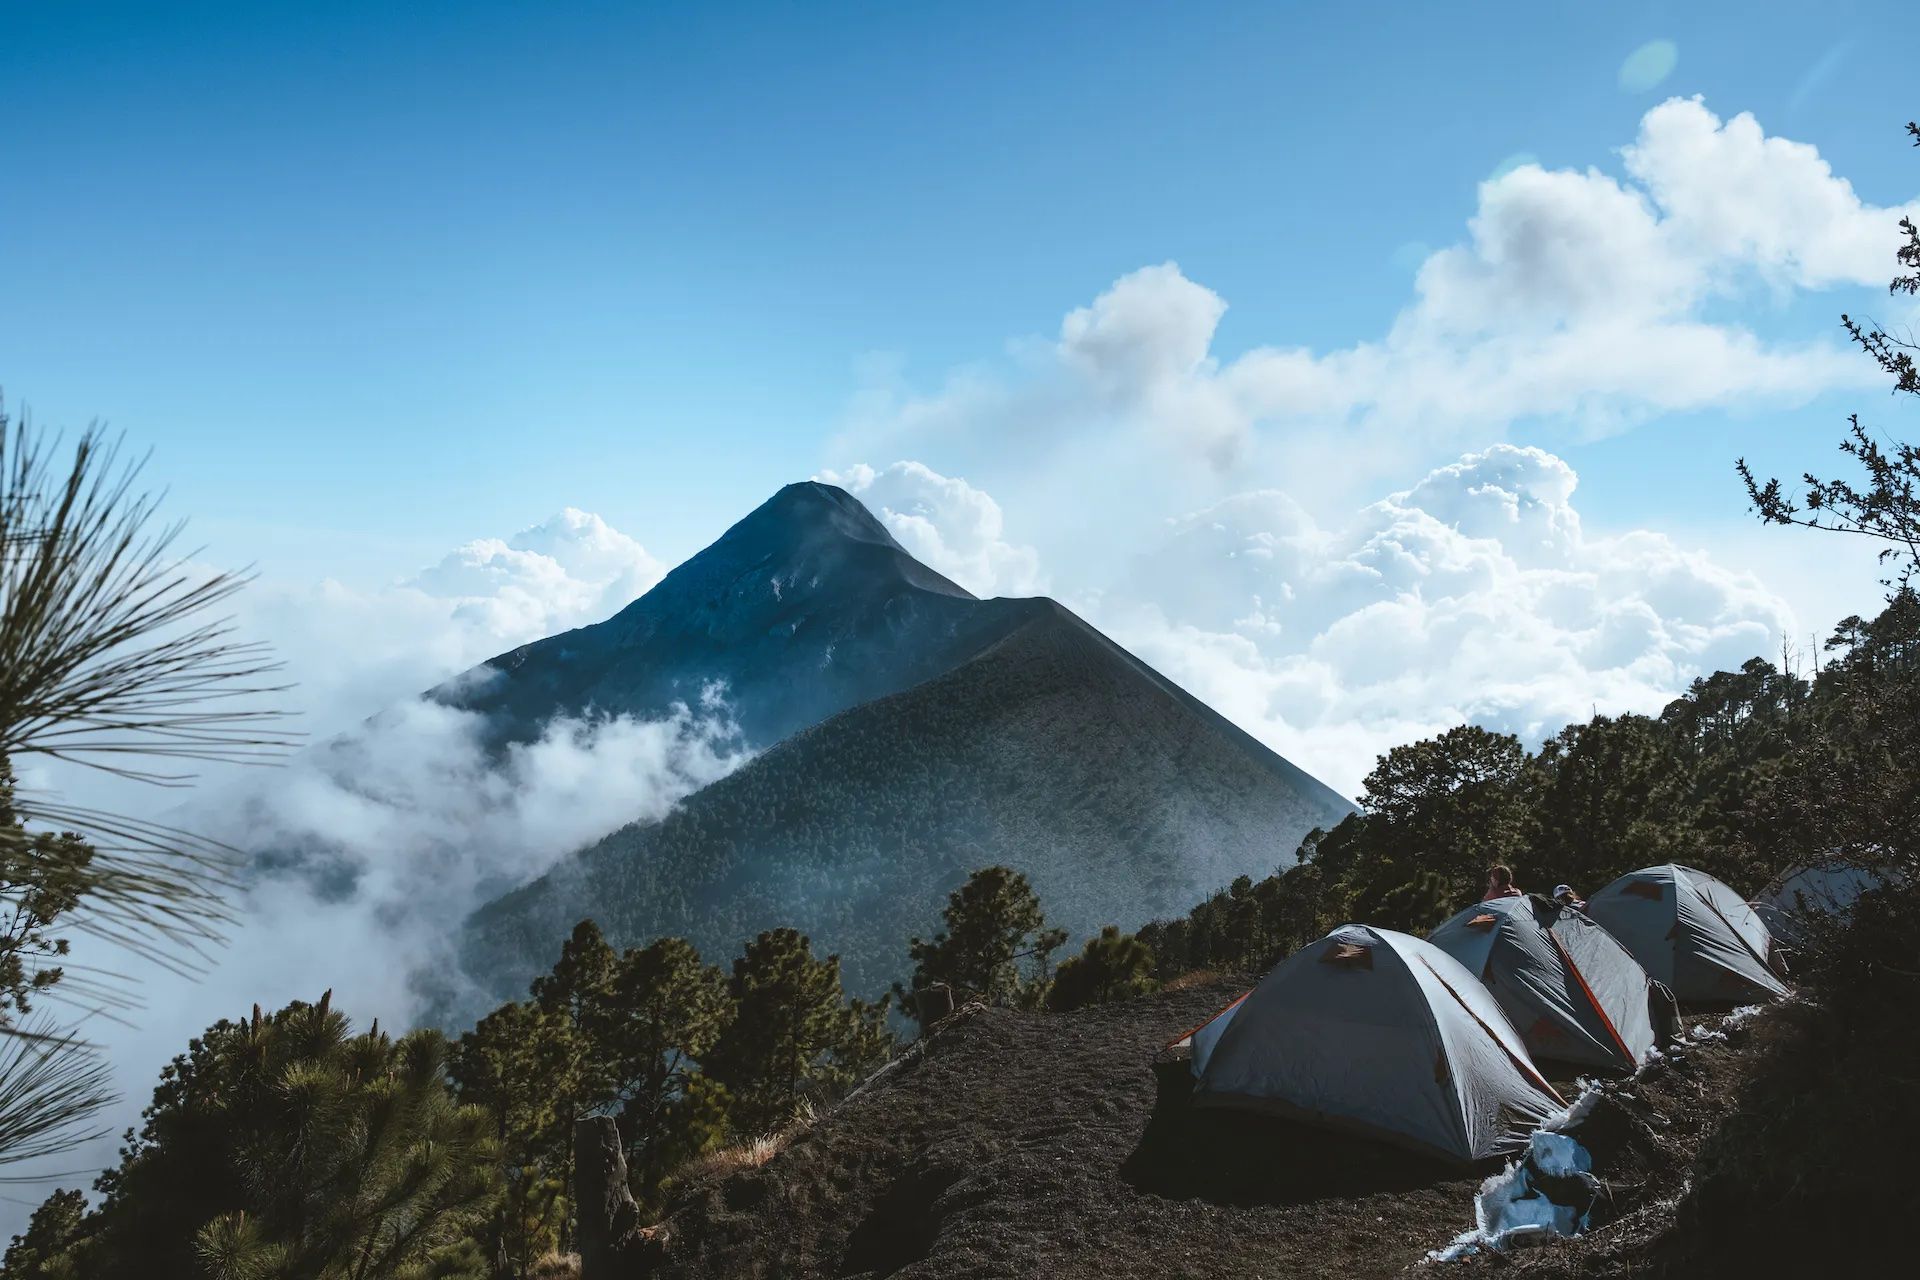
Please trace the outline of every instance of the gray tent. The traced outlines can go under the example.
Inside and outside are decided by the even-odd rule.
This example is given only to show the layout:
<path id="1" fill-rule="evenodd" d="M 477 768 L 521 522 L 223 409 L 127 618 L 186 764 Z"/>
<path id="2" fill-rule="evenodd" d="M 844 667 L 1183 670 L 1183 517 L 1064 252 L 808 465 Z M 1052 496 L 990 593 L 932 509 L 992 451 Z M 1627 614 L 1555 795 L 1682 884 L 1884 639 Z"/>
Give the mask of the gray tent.
<path id="1" fill-rule="evenodd" d="M 1535 1057 L 1630 1072 L 1638 1067 L 1655 1041 L 1649 1006 L 1649 979 L 1644 969 L 1606 930 L 1580 911 L 1535 895 L 1489 899 L 1455 915 L 1429 935 L 1429 941 L 1483 981 Z"/>
<path id="2" fill-rule="evenodd" d="M 1542 1121 L 1565 1104 L 1534 1066 L 1521 1040 L 1487 990 L 1445 952 L 1407 934 L 1349 924 L 1297 952 L 1268 975 L 1251 993 L 1191 1035 L 1197 1104 L 1264 1110 L 1384 1138 L 1455 1161 L 1469 1162 L 1520 1148 Z"/>
<path id="3" fill-rule="evenodd" d="M 1767 964 L 1771 941 L 1766 927 L 1735 890 L 1707 874 L 1674 863 L 1629 872 L 1591 896 L 1587 913 L 1611 932 L 1655 980 L 1665 983 L 1680 1000 L 1704 1003 L 1731 1003 L 1773 998 L 1786 992 Z"/>
<path id="4" fill-rule="evenodd" d="M 1795 865 L 1777 876 L 1751 905 L 1774 939 L 1790 946 L 1805 946 L 1806 932 L 1803 922 L 1813 917 L 1846 918 L 1860 894 L 1883 884 L 1880 872 L 1841 858 L 1827 858 Z"/>

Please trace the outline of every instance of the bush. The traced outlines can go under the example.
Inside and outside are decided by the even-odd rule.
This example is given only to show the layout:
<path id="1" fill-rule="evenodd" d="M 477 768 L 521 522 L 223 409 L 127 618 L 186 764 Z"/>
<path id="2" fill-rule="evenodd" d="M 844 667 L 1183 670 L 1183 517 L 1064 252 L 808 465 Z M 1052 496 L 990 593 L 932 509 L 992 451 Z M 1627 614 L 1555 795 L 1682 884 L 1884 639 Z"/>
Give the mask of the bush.
<path id="1" fill-rule="evenodd" d="M 1920 1099 L 1911 1076 L 1920 1049 L 1920 975 L 1907 967 L 1920 952 L 1920 904 L 1909 890 L 1866 894 L 1856 910 L 1853 927 L 1835 933 L 1804 975 L 1809 1001 L 1788 1007 L 1773 1019 L 1776 1029 L 1734 1111 L 1698 1153 L 1691 1194 L 1680 1209 L 1674 1241 L 1695 1259 L 1727 1268 L 1746 1263 L 1768 1275 L 1789 1261 L 1831 1262 L 1903 1230 L 1915 1199 L 1912 1151 L 1920 1137 Z"/>
<path id="2" fill-rule="evenodd" d="M 1135 936 L 1121 932 L 1116 925 L 1107 925 L 1096 938 L 1089 939 L 1081 954 L 1063 963 L 1047 996 L 1046 1007 L 1056 1013 L 1128 998 L 1155 990 L 1157 984 L 1153 976 L 1153 952 Z"/>

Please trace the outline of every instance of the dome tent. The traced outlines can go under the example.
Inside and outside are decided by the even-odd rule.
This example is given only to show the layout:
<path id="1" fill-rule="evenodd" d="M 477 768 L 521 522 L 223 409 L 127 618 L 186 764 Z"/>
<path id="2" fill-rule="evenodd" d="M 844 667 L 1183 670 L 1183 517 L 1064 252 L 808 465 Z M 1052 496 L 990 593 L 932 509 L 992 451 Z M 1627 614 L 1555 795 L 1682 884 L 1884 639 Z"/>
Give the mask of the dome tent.
<path id="1" fill-rule="evenodd" d="M 1751 904 L 1774 940 L 1792 946 L 1805 946 L 1808 937 L 1805 922 L 1819 916 L 1841 920 L 1849 916 L 1859 895 L 1883 884 L 1882 875 L 1876 870 L 1842 858 L 1832 857 L 1793 865 L 1774 879 Z"/>
<path id="2" fill-rule="evenodd" d="M 1186 1048 L 1189 1052 L 1189 1062 L 1192 1073 L 1195 1077 L 1201 1076 L 1212 1052 L 1240 1007 L 1252 992 L 1244 993 L 1208 1020 L 1168 1044 L 1168 1048 Z"/>
<path id="3" fill-rule="evenodd" d="M 1427 939 L 1484 982 L 1533 1055 L 1574 1064 L 1631 1072 L 1637 1068 L 1654 1042 L 1647 971 L 1604 928 L 1578 910 L 1536 895 L 1489 899 L 1459 913 L 1435 929 Z"/>
<path id="4" fill-rule="evenodd" d="M 1565 1104 L 1531 1062 L 1524 1045 L 1486 989 L 1454 960 L 1428 943 L 1395 931 L 1349 924 L 1306 946 L 1273 970 L 1252 992 L 1190 1037 L 1195 1053 L 1196 1105 L 1262 1109 L 1338 1128 L 1354 1129 L 1465 1164 L 1518 1149 L 1538 1125 Z"/>
<path id="5" fill-rule="evenodd" d="M 1771 944 L 1766 926 L 1740 896 L 1726 884 L 1702 872 L 1676 864 L 1664 864 L 1627 873 L 1591 896 L 1587 913 L 1612 933 L 1654 979 L 1667 985 L 1679 1000 L 1703 1003 L 1729 1003 L 1784 996 L 1785 989 L 1766 964 Z"/>

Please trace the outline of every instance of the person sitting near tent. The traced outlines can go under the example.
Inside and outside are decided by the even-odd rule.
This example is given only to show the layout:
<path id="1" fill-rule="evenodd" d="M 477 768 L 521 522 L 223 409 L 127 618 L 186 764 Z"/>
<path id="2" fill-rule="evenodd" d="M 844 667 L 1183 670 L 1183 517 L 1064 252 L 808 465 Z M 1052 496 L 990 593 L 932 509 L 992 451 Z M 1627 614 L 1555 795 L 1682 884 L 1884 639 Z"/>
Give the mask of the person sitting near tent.
<path id="1" fill-rule="evenodd" d="M 1504 864 L 1494 864 L 1487 869 L 1486 891 L 1483 900 L 1523 896 L 1522 891 L 1515 886 L 1512 868 Z"/>
<path id="2" fill-rule="evenodd" d="M 1563 883 L 1556 886 L 1552 896 L 1555 902 L 1574 909 L 1584 911 L 1587 905 L 1585 901 L 1577 896 L 1569 885 Z"/>

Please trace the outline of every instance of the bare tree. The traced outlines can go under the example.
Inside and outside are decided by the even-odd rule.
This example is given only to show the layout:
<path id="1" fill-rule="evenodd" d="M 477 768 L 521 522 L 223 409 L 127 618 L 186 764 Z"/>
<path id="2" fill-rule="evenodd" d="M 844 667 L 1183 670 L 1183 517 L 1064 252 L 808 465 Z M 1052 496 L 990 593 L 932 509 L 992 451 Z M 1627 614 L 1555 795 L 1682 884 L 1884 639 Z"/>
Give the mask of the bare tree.
<path id="1" fill-rule="evenodd" d="M 1760 483 L 1743 457 L 1736 464 L 1754 509 L 1764 521 L 1864 536 L 1882 543 L 1880 559 L 1895 565 L 1889 586 L 1909 584 L 1920 569 L 1920 447 L 1904 442 L 1881 443 L 1862 425 L 1857 414 L 1852 416 L 1840 451 L 1854 459 L 1864 474 L 1862 480 L 1821 479 L 1810 473 L 1804 474 L 1805 495 L 1796 503 L 1777 477 Z M 1920 345 L 1908 336 L 1892 334 L 1875 322 L 1863 324 L 1844 314 L 1841 322 L 1851 338 L 1891 377 L 1895 394 L 1920 395 L 1920 367 L 1914 359 Z M 1904 238 L 1895 255 L 1901 269 L 1888 286 L 1891 294 L 1920 295 L 1920 227 L 1905 217 L 1898 224 Z M 1920 123 L 1909 122 L 1906 129 L 1920 147 Z"/>

